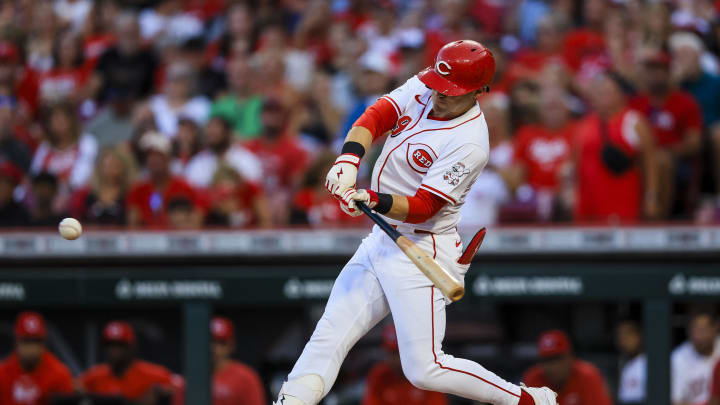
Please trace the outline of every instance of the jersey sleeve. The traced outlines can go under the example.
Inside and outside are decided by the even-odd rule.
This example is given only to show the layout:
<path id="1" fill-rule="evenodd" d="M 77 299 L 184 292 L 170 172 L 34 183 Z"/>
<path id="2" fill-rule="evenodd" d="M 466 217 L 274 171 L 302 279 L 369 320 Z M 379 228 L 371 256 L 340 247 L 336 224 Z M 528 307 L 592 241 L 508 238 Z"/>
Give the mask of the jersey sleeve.
<path id="1" fill-rule="evenodd" d="M 714 398 L 720 399 L 720 360 L 715 365 L 712 376 L 711 387 L 711 397 Z"/>
<path id="2" fill-rule="evenodd" d="M 419 187 L 442 198 L 451 204 L 456 204 L 461 201 L 488 162 L 489 153 L 478 144 L 465 144 L 440 157 L 430 168 Z"/>
<path id="3" fill-rule="evenodd" d="M 583 388 L 583 393 L 586 400 L 584 403 L 591 405 L 613 405 L 613 403 L 606 383 L 600 372 L 596 370 L 588 379 L 587 383 Z"/>
<path id="4" fill-rule="evenodd" d="M 684 381 L 683 376 L 684 374 L 682 364 L 681 354 L 678 349 L 675 349 L 675 353 L 674 351 L 671 358 L 671 397 L 672 403 L 679 403 L 683 402 L 683 395 Z"/>
<path id="5" fill-rule="evenodd" d="M 426 87 L 415 75 L 412 78 L 408 79 L 405 83 L 388 94 L 381 97 L 381 99 L 385 99 L 391 103 L 395 109 L 398 117 L 401 117 L 406 111 L 408 107 L 414 100 L 415 95 L 422 94 L 426 91 Z"/>

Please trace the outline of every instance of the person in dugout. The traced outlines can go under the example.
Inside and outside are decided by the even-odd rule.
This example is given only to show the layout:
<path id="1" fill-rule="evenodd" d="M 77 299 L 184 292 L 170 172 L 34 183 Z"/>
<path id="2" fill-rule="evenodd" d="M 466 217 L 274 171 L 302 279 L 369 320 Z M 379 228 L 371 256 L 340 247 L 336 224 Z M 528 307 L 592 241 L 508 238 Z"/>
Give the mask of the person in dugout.
<path id="1" fill-rule="evenodd" d="M 46 405 L 50 404 L 54 396 L 66 394 L 73 392 L 72 376 L 68 368 L 46 348 L 47 330 L 44 318 L 36 312 L 22 312 L 17 318 L 14 328 L 15 342 L 15 350 L 0 365 L 0 405 Z"/>
<path id="2" fill-rule="evenodd" d="M 235 343 L 234 324 L 226 317 L 214 317 L 211 321 L 211 347 L 213 376 L 212 385 L 212 393 L 213 405 L 266 405 L 267 401 L 264 388 L 260 378 L 254 370 L 238 361 L 232 360 L 231 356 L 235 349 Z"/>
<path id="3" fill-rule="evenodd" d="M 566 334 L 559 330 L 553 330 L 542 333 L 538 340 L 538 355 L 540 363 L 526 371 L 523 380 L 526 385 L 530 387 L 548 386 L 558 394 L 557 401 L 559 405 L 612 405 L 613 403 L 605 380 L 598 369 L 588 362 L 575 358 L 572 352 L 572 347 Z"/>
<path id="4" fill-rule="evenodd" d="M 402 370 L 395 328 L 393 324 L 388 324 L 383 331 L 382 338 L 382 345 L 387 354 L 386 359 L 372 367 L 367 378 L 366 389 L 362 405 L 447 405 L 448 401 L 445 395 L 441 393 L 421 390 L 412 385 L 405 377 Z"/>
<path id="5" fill-rule="evenodd" d="M 145 361 L 136 358 L 136 338 L 134 330 L 129 323 L 122 321 L 112 321 L 107 324 L 103 331 L 102 339 L 105 346 L 107 362 L 92 367 L 79 377 L 78 385 L 81 391 L 94 396 L 122 397 L 133 405 L 162 405 L 177 403 L 176 392 L 178 384 L 170 371 L 162 366 Z"/>

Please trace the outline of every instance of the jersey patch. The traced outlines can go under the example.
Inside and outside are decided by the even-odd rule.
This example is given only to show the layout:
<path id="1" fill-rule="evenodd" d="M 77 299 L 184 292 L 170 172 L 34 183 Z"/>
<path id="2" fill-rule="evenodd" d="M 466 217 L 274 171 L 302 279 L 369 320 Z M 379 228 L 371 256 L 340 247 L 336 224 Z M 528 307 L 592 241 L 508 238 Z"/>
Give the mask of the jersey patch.
<path id="1" fill-rule="evenodd" d="M 461 178 L 465 175 L 469 174 L 470 170 L 465 168 L 465 165 L 461 162 L 457 162 L 459 163 L 454 164 L 451 169 L 444 174 L 443 179 L 448 183 L 453 186 L 459 184 Z"/>
<path id="2" fill-rule="evenodd" d="M 418 143 L 408 143 L 406 159 L 411 168 L 415 171 L 422 174 L 427 173 L 430 167 L 437 158 L 437 155 L 429 145 Z"/>

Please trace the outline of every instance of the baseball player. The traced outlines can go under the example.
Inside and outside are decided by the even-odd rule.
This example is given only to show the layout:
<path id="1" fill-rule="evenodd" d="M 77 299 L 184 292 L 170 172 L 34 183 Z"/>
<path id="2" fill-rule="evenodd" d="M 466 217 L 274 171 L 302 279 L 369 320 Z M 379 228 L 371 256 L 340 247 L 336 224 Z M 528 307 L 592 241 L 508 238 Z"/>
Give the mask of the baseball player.
<path id="1" fill-rule="evenodd" d="M 460 208 L 468 191 L 488 160 L 489 146 L 487 125 L 476 100 L 477 94 L 487 91 L 494 73 L 495 63 L 492 53 L 477 41 L 462 40 L 447 44 L 439 51 L 434 66 L 427 68 L 368 108 L 348 132 L 341 154 L 326 176 L 326 188 L 339 199 L 343 210 L 351 216 L 362 215 L 355 205 L 360 200 L 383 216 L 403 234 L 434 257 L 446 269 L 462 279 L 468 268 L 477 241 L 472 241 L 465 256 L 456 230 Z M 445 330 L 445 304 L 450 303 L 383 231 L 375 226 L 337 278 L 325 310 L 311 338 L 280 391 L 276 405 L 315 405 L 331 390 L 343 359 L 358 339 L 391 312 L 395 323 L 402 369 L 408 380 L 420 389 L 447 393 L 482 402 L 500 405 L 556 405 L 556 395 L 548 388 L 524 388 L 508 382 L 474 362 L 445 354 L 441 349 Z M 373 170 L 371 188 L 355 190 L 358 165 L 372 142 L 390 132 Z"/>

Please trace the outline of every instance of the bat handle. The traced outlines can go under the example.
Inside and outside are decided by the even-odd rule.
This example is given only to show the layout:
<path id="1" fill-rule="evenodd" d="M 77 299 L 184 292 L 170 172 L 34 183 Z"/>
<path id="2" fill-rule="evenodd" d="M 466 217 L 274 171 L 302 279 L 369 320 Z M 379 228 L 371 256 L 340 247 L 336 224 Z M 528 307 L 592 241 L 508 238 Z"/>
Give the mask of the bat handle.
<path id="1" fill-rule="evenodd" d="M 356 206 L 364 213 L 386 233 L 393 241 L 397 241 L 397 239 L 401 236 L 400 232 L 399 232 L 386 221 L 376 213 L 371 210 L 364 202 L 356 201 Z"/>

